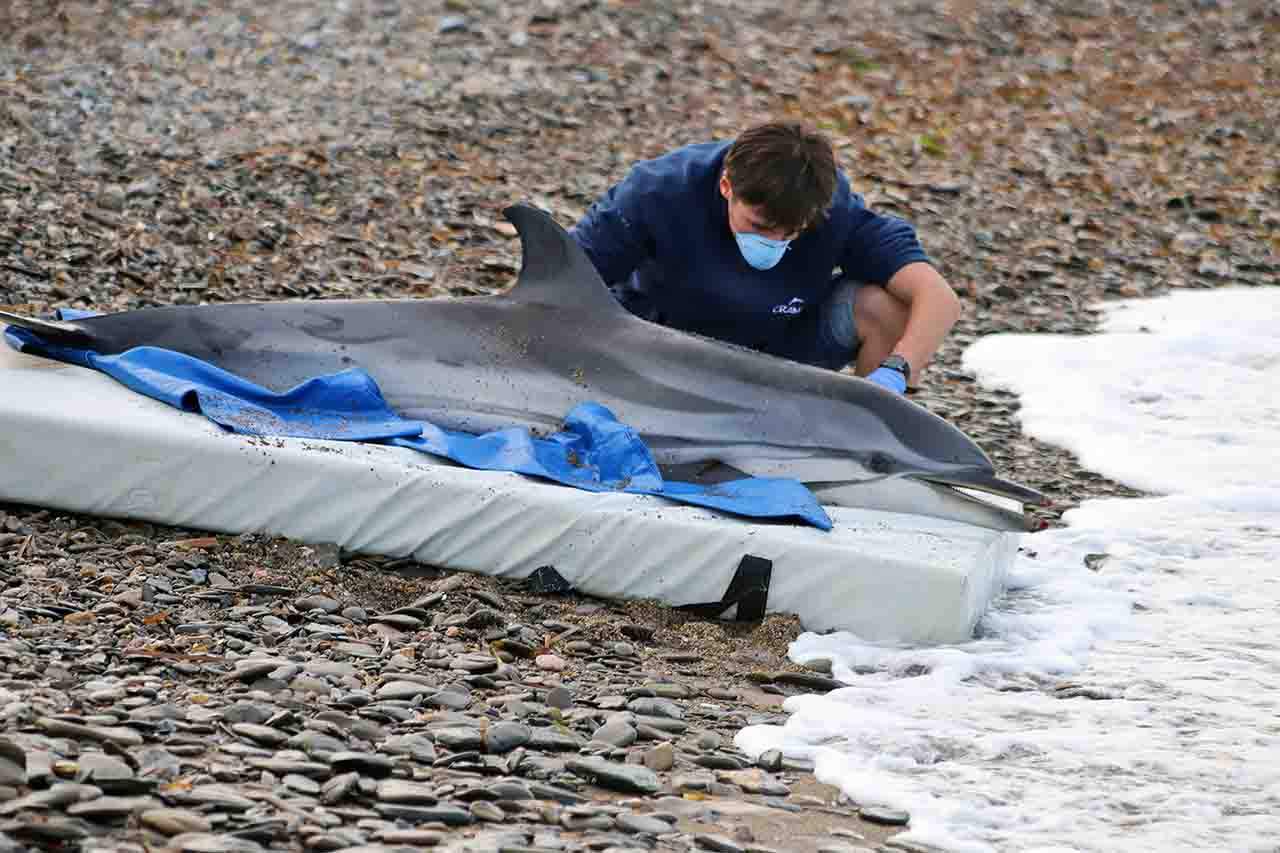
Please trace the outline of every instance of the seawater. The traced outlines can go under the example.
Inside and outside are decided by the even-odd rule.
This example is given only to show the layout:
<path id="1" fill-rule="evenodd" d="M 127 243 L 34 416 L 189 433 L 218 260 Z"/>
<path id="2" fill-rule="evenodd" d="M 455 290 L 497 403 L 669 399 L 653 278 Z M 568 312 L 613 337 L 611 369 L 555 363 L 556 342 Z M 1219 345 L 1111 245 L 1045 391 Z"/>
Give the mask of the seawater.
<path id="1" fill-rule="evenodd" d="M 789 650 L 794 661 L 828 658 L 846 687 L 824 696 L 791 697 L 786 725 L 747 727 L 736 740 L 752 756 L 772 747 L 815 760 L 817 775 L 857 801 L 906 808 L 913 815 L 907 838 L 955 851 L 1280 851 L 1280 287 L 1176 292 L 1158 299 L 1107 304 L 1101 334 L 1088 336 L 1000 335 L 979 340 L 964 357 L 981 382 L 1018 393 L 1023 430 L 1074 452 L 1086 467 L 1159 497 L 1091 500 L 1065 515 L 1066 528 L 1025 535 L 1005 593 L 994 602 L 971 642 L 949 647 L 912 648 L 871 645 L 848 633 L 801 635 Z"/>

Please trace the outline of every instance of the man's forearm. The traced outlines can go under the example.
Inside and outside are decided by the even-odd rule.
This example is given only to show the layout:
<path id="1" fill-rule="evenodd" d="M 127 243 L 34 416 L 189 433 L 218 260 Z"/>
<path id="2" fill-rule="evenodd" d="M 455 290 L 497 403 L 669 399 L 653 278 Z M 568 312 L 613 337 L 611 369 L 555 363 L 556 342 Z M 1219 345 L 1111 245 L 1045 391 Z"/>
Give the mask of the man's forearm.
<path id="1" fill-rule="evenodd" d="M 951 287 L 937 270 L 929 263 L 917 262 L 903 266 L 891 279 L 885 287 L 891 294 L 908 306 L 908 318 L 902 338 L 894 345 L 892 352 L 904 356 L 911 366 L 914 380 L 934 356 L 961 313 L 961 303 Z"/>

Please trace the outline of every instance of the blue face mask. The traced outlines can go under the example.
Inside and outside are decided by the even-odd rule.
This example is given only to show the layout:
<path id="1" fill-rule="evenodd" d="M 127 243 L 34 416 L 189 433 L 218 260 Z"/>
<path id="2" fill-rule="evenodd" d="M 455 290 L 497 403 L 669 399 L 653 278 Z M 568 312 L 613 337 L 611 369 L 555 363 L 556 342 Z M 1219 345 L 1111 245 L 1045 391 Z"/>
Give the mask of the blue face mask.
<path id="1" fill-rule="evenodd" d="M 778 264 L 787 250 L 791 241 L 771 239 L 752 233 L 739 233 L 735 232 L 734 235 L 742 255 L 749 265 L 758 270 L 769 270 Z"/>

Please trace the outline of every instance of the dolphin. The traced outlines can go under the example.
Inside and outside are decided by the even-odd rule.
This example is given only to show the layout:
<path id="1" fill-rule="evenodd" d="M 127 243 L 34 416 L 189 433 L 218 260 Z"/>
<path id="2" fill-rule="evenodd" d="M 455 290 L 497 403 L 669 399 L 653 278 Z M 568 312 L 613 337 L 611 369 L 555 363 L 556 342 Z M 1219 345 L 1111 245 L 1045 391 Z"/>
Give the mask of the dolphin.
<path id="1" fill-rule="evenodd" d="M 559 430 L 564 415 L 578 403 L 596 400 L 638 431 L 668 478 L 711 483 L 742 475 L 792 477 L 808 484 L 823 503 L 929 515 L 1004 530 L 1027 530 L 1023 505 L 1045 503 L 1041 493 L 997 477 L 989 457 L 963 432 L 913 401 L 852 375 L 810 366 L 655 324 L 632 315 L 615 300 L 582 249 L 549 214 L 520 203 L 503 211 L 521 239 L 522 265 L 516 284 L 506 294 L 480 297 L 386 300 L 327 300 L 156 307 L 69 321 L 46 321 L 0 312 L 0 322 L 30 329 L 47 340 L 111 355 L 143 345 L 175 350 L 205 361 L 279 392 L 319 375 L 359 366 L 372 375 L 390 406 L 403 416 L 473 433 L 520 425 L 539 435 Z"/>

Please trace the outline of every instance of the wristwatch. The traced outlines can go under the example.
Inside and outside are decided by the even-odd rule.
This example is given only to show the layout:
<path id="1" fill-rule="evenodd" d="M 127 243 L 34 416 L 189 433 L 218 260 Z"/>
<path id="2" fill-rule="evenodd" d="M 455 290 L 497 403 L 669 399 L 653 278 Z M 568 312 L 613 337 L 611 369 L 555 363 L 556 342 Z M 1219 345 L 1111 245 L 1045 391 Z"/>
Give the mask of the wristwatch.
<path id="1" fill-rule="evenodd" d="M 901 355 L 895 353 L 890 355 L 881 362 L 879 366 L 900 372 L 909 384 L 911 377 L 911 368 L 909 362 Z"/>

